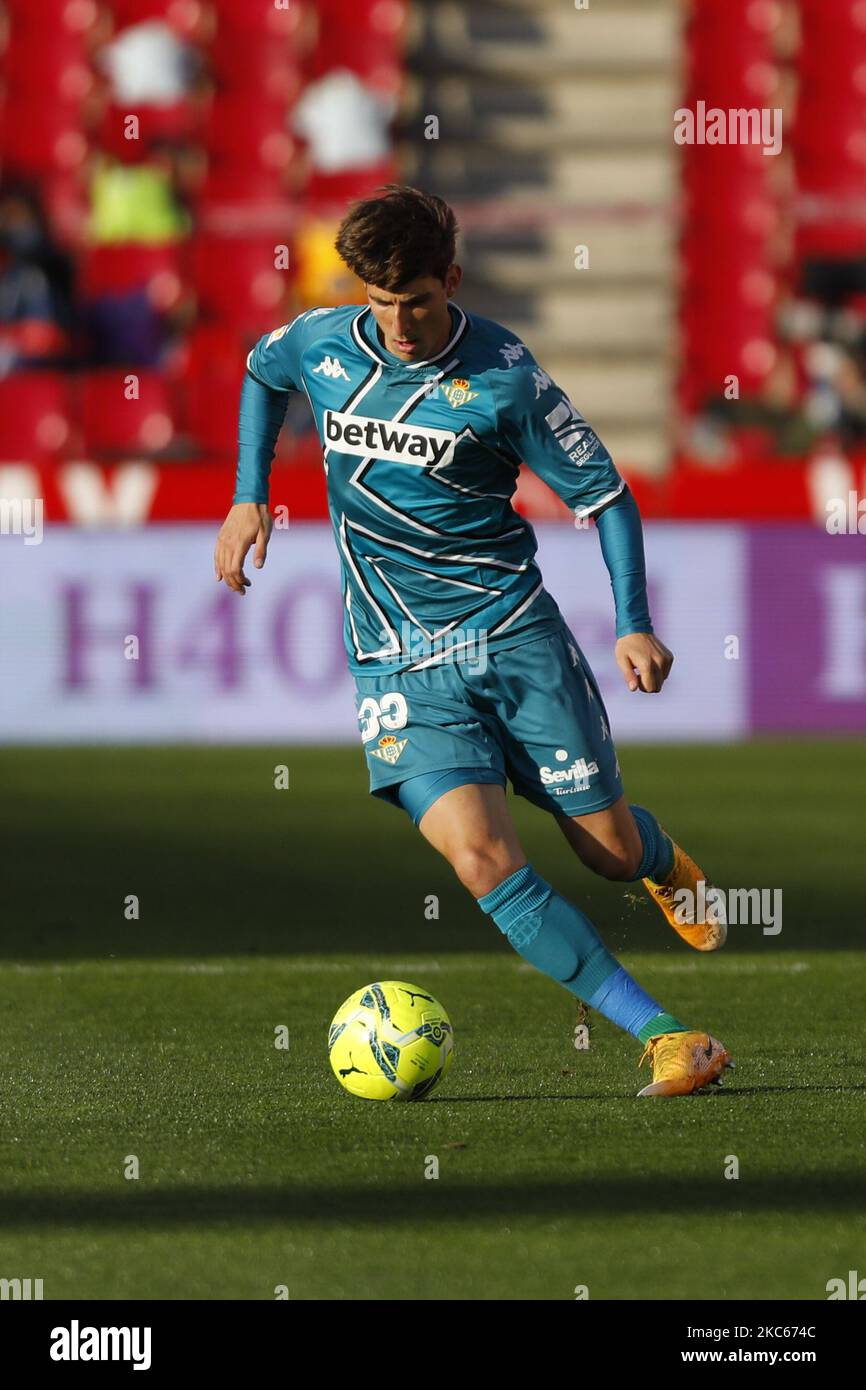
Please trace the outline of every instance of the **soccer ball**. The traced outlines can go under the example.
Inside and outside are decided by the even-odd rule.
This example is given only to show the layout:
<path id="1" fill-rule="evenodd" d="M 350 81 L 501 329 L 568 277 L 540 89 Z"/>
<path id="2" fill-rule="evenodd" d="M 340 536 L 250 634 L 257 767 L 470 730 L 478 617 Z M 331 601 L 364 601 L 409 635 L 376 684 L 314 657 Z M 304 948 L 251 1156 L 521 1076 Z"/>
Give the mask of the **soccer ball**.
<path id="1" fill-rule="evenodd" d="M 367 1100 L 418 1100 L 427 1095 L 447 1071 L 453 1057 L 453 1030 L 446 1012 L 431 994 L 401 980 L 372 983 L 353 993 L 338 1010 L 329 1028 L 328 1045 L 331 1066 L 340 1084 L 352 1094 Z"/>

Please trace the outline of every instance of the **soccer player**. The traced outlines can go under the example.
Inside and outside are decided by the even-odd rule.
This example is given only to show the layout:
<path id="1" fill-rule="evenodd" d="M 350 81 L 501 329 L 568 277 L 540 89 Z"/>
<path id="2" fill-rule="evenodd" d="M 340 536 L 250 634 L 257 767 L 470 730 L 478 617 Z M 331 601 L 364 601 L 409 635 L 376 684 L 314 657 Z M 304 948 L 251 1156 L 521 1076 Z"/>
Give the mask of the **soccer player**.
<path id="1" fill-rule="evenodd" d="M 312 309 L 261 339 L 249 354 L 241 398 L 236 492 L 215 548 L 215 575 L 241 596 L 250 582 L 242 567 L 252 545 L 256 569 L 264 565 L 271 525 L 267 478 L 290 391 L 306 392 L 321 436 L 333 528 L 341 560 L 345 639 L 373 794 L 405 810 L 521 956 L 644 1044 L 654 1077 L 639 1095 L 681 1096 L 718 1081 L 731 1059 L 721 1042 L 680 1022 L 638 984 L 607 950 L 586 914 L 544 880 L 526 860 L 506 803 L 505 786 L 549 812 L 585 866 L 611 881 L 642 881 L 674 930 L 698 951 L 721 947 L 726 931 L 721 910 L 691 911 L 703 873 L 662 829 L 649 809 L 627 803 L 605 709 L 593 672 L 538 571 L 534 531 L 510 505 L 522 460 L 546 481 L 580 518 L 594 517 L 614 593 L 617 662 L 630 691 L 660 692 L 674 657 L 654 634 L 648 610 L 641 524 L 636 504 L 599 438 L 522 342 L 495 322 L 467 314 L 452 301 L 462 277 L 455 259 L 456 219 L 443 200 L 410 187 L 390 185 L 352 207 L 338 229 L 337 251 L 366 287 L 368 304 Z"/>

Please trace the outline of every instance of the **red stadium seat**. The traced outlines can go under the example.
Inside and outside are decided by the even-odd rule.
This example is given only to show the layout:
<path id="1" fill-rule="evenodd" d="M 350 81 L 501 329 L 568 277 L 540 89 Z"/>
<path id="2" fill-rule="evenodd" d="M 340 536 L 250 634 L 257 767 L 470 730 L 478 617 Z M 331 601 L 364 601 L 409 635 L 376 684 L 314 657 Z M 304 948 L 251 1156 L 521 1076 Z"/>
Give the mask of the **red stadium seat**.
<path id="1" fill-rule="evenodd" d="M 288 130 L 284 103 L 265 103 L 250 97 L 231 96 L 220 99 L 214 103 L 202 133 L 203 141 L 209 150 L 231 159 L 241 166 L 253 163 L 267 169 L 281 169 L 287 167 L 295 148 L 295 144 Z"/>
<path id="2" fill-rule="evenodd" d="M 241 203 L 278 198 L 291 165 L 299 157 L 299 145 L 287 128 L 284 105 L 266 105 L 234 97 L 217 100 L 202 134 L 208 149 L 208 171 L 201 197 L 207 201 Z"/>
<path id="3" fill-rule="evenodd" d="M 826 0 L 799 0 L 801 39 L 798 62 L 810 63 L 816 59 L 833 63 L 840 72 L 848 68 L 853 60 L 862 61 L 866 56 L 866 13 L 857 0 L 839 0 L 834 4 L 828 4 Z"/>
<path id="4" fill-rule="evenodd" d="M 43 100 L 75 107 L 79 105 L 95 90 L 96 78 L 85 54 L 72 55 L 51 46 L 33 46 L 13 43 L 10 48 L 5 80 L 8 100 L 33 104 L 39 95 Z"/>
<path id="5" fill-rule="evenodd" d="M 279 322 L 289 285 L 289 271 L 275 268 L 275 238 L 250 237 L 224 238 L 202 235 L 196 239 L 193 252 L 194 281 L 202 313 L 210 320 L 240 329 L 259 333 Z"/>
<path id="6" fill-rule="evenodd" d="M 185 423 L 196 444 L 209 454 L 234 454 L 237 448 L 238 408 L 247 350 L 241 337 L 221 327 L 202 327 L 194 331 L 186 346 L 186 363 L 183 378 L 187 415 Z"/>
<path id="7" fill-rule="evenodd" d="M 237 230 L 239 217 L 242 227 L 249 226 L 249 216 L 255 221 L 256 210 L 263 208 L 272 208 L 285 203 L 282 174 L 256 169 L 240 170 L 235 166 L 212 160 L 204 184 L 195 199 L 198 215 L 212 223 L 214 216 L 223 217 L 228 208 L 232 221 L 231 231 Z"/>
<path id="8" fill-rule="evenodd" d="M 17 172 L 31 172 L 43 174 L 68 172 L 82 166 L 88 150 L 87 138 L 79 122 L 70 109 L 51 102 L 8 102 L 6 106 L 3 142 L 5 161 L 9 168 Z"/>
<path id="9" fill-rule="evenodd" d="M 771 161 L 757 144 L 706 146 L 694 144 L 681 148 L 683 211 L 680 290 L 683 369 L 679 396 L 688 409 L 700 409 L 708 398 L 721 397 L 727 374 L 738 374 L 742 391 L 758 389 L 773 365 L 778 278 L 772 259 L 773 235 L 779 226 L 779 206 L 772 190 Z M 685 33 L 687 69 L 681 106 L 694 110 L 699 99 L 708 107 L 756 109 L 769 104 L 769 94 L 778 78 L 772 35 L 780 17 L 780 7 L 748 0 L 725 0 L 725 4 L 691 4 Z"/>
<path id="10" fill-rule="evenodd" d="M 256 32 L 278 38 L 291 39 L 298 29 L 304 17 L 305 6 L 302 0 L 281 0 L 280 8 L 274 3 L 254 3 L 250 0 L 220 0 L 215 7 L 218 29 L 245 33 Z"/>
<path id="11" fill-rule="evenodd" d="M 39 459 L 63 454 L 76 444 L 75 403 L 69 377 L 59 373 L 45 371 L 15 373 L 0 380 L 0 410 L 2 449 L 4 461 Z"/>
<path id="12" fill-rule="evenodd" d="M 285 107 L 297 98 L 302 84 L 301 66 L 289 43 L 256 30 L 238 31 L 223 27 L 207 51 L 209 66 L 218 87 L 217 101 L 236 94 L 248 94 L 253 99 L 273 104 L 281 103 Z"/>
<path id="13" fill-rule="evenodd" d="M 222 0 L 217 0 L 216 4 L 203 0 L 111 0 L 110 7 L 113 14 L 116 31 L 137 24 L 154 20 L 162 20 L 171 25 L 179 34 L 194 37 L 207 22 Z"/>
<path id="14" fill-rule="evenodd" d="M 162 139 L 185 141 L 197 140 L 204 117 L 199 105 L 188 99 L 168 106 L 143 106 L 134 113 L 138 121 L 137 139 L 131 140 L 127 137 L 129 110 L 111 103 L 106 106 L 98 130 L 99 147 L 124 163 L 135 163 L 148 159 L 152 142 Z"/>
<path id="15" fill-rule="evenodd" d="M 96 80 L 91 63 L 87 20 L 89 0 L 71 0 L 64 5 L 56 5 L 50 0 L 44 7 L 33 6 L 14 8 L 9 17 L 8 43 L 3 60 L 3 75 L 9 104 L 78 106 L 95 90 Z"/>
<path id="16" fill-rule="evenodd" d="M 403 0 L 320 0 L 317 7 L 321 36 L 313 66 L 314 75 L 319 76 L 334 68 L 347 68 L 377 83 L 390 87 L 401 64 L 401 39 L 406 20 L 406 6 Z"/>
<path id="17" fill-rule="evenodd" d="M 45 46 L 58 46 L 70 43 L 77 44 L 94 30 L 99 22 L 101 6 L 96 0 L 38 0 L 38 4 L 31 0 L 4 0 L 5 8 L 9 15 L 10 29 L 13 43 L 22 38 L 35 38 Z"/>
<path id="18" fill-rule="evenodd" d="M 323 71 L 342 62 L 367 76 L 394 66 L 406 8 L 402 0 L 285 0 L 29 0 L 0 0 L 0 9 L 9 15 L 9 41 L 0 57 L 0 149 L 4 170 L 36 179 L 56 238 L 76 250 L 79 342 L 93 361 L 125 363 L 129 354 L 99 347 L 117 325 L 111 315 L 125 313 L 136 348 L 143 346 L 134 314 L 187 309 L 184 291 L 193 291 L 199 319 L 180 349 L 139 352 L 140 366 L 92 368 L 77 377 L 31 370 L 0 381 L 3 449 L 9 459 L 49 457 L 112 459 L 178 452 L 185 437 L 212 456 L 228 456 L 236 451 L 238 402 L 248 347 L 257 336 L 286 320 L 292 272 L 275 262 L 301 211 L 296 186 L 303 174 L 302 145 L 287 121 L 309 75 L 309 45 L 317 31 Z M 160 246 L 129 244 L 88 247 L 86 240 L 87 186 L 82 174 L 92 148 L 128 157 L 124 120 L 129 112 L 104 103 L 95 46 L 131 25 L 162 19 L 198 48 L 215 83 L 212 101 L 197 91 L 188 101 L 139 110 L 142 148 L 161 135 L 201 147 L 208 159 L 204 188 L 191 196 L 200 229 L 192 241 Z M 369 190 L 371 173 L 363 171 L 312 182 L 304 207 Z M 177 311 L 169 320 L 175 329 L 185 318 Z"/>
<path id="19" fill-rule="evenodd" d="M 391 160 L 361 169 L 348 170 L 335 174 L 323 174 L 314 170 L 308 179 L 305 189 L 305 203 L 311 212 L 318 212 L 327 216 L 339 216 L 348 202 L 371 195 L 377 187 L 396 180 L 396 168 Z"/>
<path id="20" fill-rule="evenodd" d="M 153 247 L 147 244 L 123 243 L 88 249 L 84 254 L 81 265 L 80 288 L 85 298 L 112 293 L 122 293 L 146 286 L 157 306 L 167 310 L 176 303 L 188 278 L 187 245 L 182 242 Z"/>
<path id="21" fill-rule="evenodd" d="M 81 385 L 81 403 L 85 448 L 93 457 L 161 453 L 170 446 L 176 434 L 175 410 L 171 385 L 163 374 L 155 371 L 130 369 L 90 372 L 84 375 Z"/>
<path id="22" fill-rule="evenodd" d="M 40 190 L 44 208 L 54 232 L 60 242 L 76 248 L 80 244 L 88 213 L 87 193 L 79 173 L 74 169 L 67 172 L 48 173 L 40 179 Z"/>
<path id="23" fill-rule="evenodd" d="M 799 203 L 796 252 L 799 263 L 811 257 L 862 257 L 866 234 L 862 211 L 862 191 L 866 174 L 866 122 L 864 118 L 864 74 L 866 70 L 866 10 L 861 3 L 819 4 L 814 0 L 800 0 L 801 43 L 797 57 L 799 92 L 794 144 Z"/>

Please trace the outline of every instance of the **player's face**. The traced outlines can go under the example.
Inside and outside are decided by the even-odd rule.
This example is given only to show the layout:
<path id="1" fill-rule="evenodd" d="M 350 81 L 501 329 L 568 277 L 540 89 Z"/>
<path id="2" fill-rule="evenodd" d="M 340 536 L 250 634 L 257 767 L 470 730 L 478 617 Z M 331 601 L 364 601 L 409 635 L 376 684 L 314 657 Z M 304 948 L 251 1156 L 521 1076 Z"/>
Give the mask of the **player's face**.
<path id="1" fill-rule="evenodd" d="M 388 351 L 407 362 L 422 361 L 433 356 L 446 345 L 451 331 L 448 301 L 456 291 L 461 279 L 461 268 L 455 265 L 449 269 L 444 283 L 435 277 L 419 277 L 394 292 L 367 285 L 368 300 Z"/>

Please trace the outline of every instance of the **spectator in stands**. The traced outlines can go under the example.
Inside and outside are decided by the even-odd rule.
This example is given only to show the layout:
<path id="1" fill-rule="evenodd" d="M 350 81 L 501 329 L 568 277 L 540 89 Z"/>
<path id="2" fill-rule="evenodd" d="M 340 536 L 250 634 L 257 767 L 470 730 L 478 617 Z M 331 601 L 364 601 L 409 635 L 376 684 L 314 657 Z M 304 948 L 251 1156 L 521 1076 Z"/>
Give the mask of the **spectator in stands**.
<path id="1" fill-rule="evenodd" d="M 839 260 L 836 275 L 830 273 L 830 262 L 825 263 L 826 277 L 812 278 L 807 269 L 803 277 L 800 297 L 792 300 L 785 306 L 780 322 L 782 336 L 794 343 L 802 358 L 804 387 L 803 396 L 805 414 L 815 432 L 831 436 L 841 448 L 859 448 L 866 442 L 866 322 L 861 274 L 852 270 L 850 262 Z"/>
<path id="2" fill-rule="evenodd" d="M 810 256 L 804 260 L 802 268 L 802 291 L 805 296 L 822 304 L 829 309 L 844 305 L 851 297 L 866 295 L 866 256 Z"/>
<path id="3" fill-rule="evenodd" d="M 365 287 L 347 267 L 337 252 L 335 243 L 338 221 L 313 215 L 301 220 L 295 241 L 295 277 L 296 313 L 317 306 L 349 304 L 355 302 L 361 304 L 368 302 Z"/>
<path id="4" fill-rule="evenodd" d="M 202 51 L 183 40 L 170 25 L 160 20 L 152 20 L 127 27 L 98 50 L 94 63 L 106 79 L 100 84 L 102 118 L 97 141 L 105 156 L 111 156 L 124 166 L 153 162 L 153 150 L 193 146 L 209 94 Z"/>
<path id="5" fill-rule="evenodd" d="M 396 110 L 396 101 L 368 87 L 356 73 L 337 68 L 308 85 L 291 114 L 292 129 L 305 140 L 307 173 L 305 197 L 310 206 L 342 212 L 347 198 L 367 195 L 378 184 L 388 182 L 393 173 L 391 165 L 392 145 L 389 127 Z"/>
<path id="6" fill-rule="evenodd" d="M 143 105 L 170 106 L 183 100 L 189 93 L 198 73 L 199 67 L 194 49 L 183 41 L 169 25 L 159 20 L 152 20 L 127 27 L 108 43 L 98 55 L 98 63 L 110 79 L 113 102 L 134 112 Z"/>
<path id="7" fill-rule="evenodd" d="M 328 175 L 375 166 L 388 157 L 391 147 L 388 128 L 395 111 L 394 102 L 368 88 L 357 74 L 339 68 L 309 85 L 294 109 L 292 123 L 296 132 L 308 142 L 311 164 L 316 171 Z"/>
<path id="8" fill-rule="evenodd" d="M 866 383 L 863 351 L 851 352 L 837 342 L 822 341 L 810 345 L 804 357 L 809 378 L 806 400 L 806 412 L 815 429 L 833 438 L 843 449 L 861 448 L 866 440 Z"/>
<path id="9" fill-rule="evenodd" d="M 839 300 L 834 288 L 827 305 L 813 300 L 787 300 L 779 315 L 779 341 L 772 366 L 760 388 L 737 399 L 717 398 L 707 402 L 699 416 L 690 423 L 688 446 L 692 455 L 709 463 L 723 464 L 735 462 L 738 450 L 746 455 L 799 459 L 813 451 L 820 442 L 830 440 L 842 450 L 860 449 L 866 444 L 866 323 L 852 308 L 836 308 Z"/>
<path id="10" fill-rule="evenodd" d="M 314 306 L 366 302 L 366 291 L 335 251 L 334 241 L 346 198 L 370 191 L 374 185 L 390 178 L 391 142 L 389 128 L 397 104 L 370 89 L 357 74 L 345 69 L 336 69 L 308 85 L 292 113 L 292 128 L 307 142 L 305 205 L 312 210 L 301 222 L 295 240 L 296 272 L 292 314 Z M 314 422 L 305 398 L 296 395 L 289 403 L 286 420 L 286 435 L 299 439 L 314 433 Z"/>
<path id="11" fill-rule="evenodd" d="M 156 244 L 177 240 L 190 234 L 192 222 L 184 201 L 180 172 L 185 154 L 184 147 L 171 140 L 161 139 L 148 144 L 144 161 L 139 163 L 125 163 L 103 156 L 97 159 L 92 170 L 90 188 L 91 207 L 87 230 L 88 239 L 93 245 L 128 241 Z"/>
<path id="12" fill-rule="evenodd" d="M 286 317 L 291 318 L 312 307 L 366 302 L 366 290 L 360 281 L 348 269 L 336 251 L 335 240 L 339 219 L 312 215 L 301 219 L 294 242 L 295 275 Z M 304 393 L 290 393 L 286 414 L 283 445 L 284 450 L 289 441 L 310 438 L 315 435 L 315 424 L 309 404 Z"/>
<path id="13" fill-rule="evenodd" d="M 192 218 L 185 201 L 185 163 L 188 153 L 186 144 L 168 139 L 149 141 L 143 162 L 128 164 L 102 156 L 92 171 L 88 240 L 94 246 L 134 243 L 151 246 L 165 245 L 187 238 L 192 228 Z M 186 300 L 163 301 L 153 288 L 143 285 L 120 292 L 105 293 L 84 305 L 89 360 L 94 365 L 162 366 L 180 331 L 188 325 L 193 306 Z"/>
<path id="14" fill-rule="evenodd" d="M 8 182 L 0 187 L 0 376 L 21 368 L 65 363 L 70 351 L 74 324 L 72 265 L 70 259 L 53 243 L 38 193 L 27 185 Z"/>
<path id="15" fill-rule="evenodd" d="M 708 464 L 722 466 L 734 463 L 741 449 L 751 456 L 800 458 L 813 445 L 818 433 L 804 408 L 796 359 L 790 348 L 776 350 L 774 363 L 760 389 L 741 398 L 716 398 L 707 402 L 702 412 L 689 423 L 686 447 L 693 457 Z"/>

